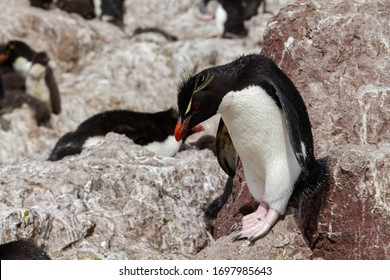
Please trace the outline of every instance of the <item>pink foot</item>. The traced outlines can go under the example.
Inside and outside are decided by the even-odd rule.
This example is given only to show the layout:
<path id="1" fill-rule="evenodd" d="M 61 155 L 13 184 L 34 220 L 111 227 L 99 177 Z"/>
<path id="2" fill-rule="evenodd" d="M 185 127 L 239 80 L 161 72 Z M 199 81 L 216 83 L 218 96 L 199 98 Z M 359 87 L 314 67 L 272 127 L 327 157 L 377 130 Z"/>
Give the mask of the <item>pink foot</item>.
<path id="1" fill-rule="evenodd" d="M 202 14 L 204 13 L 196 13 L 196 17 L 201 20 L 206 21 L 210 21 L 214 19 L 214 15 L 210 13 Z"/>
<path id="2" fill-rule="evenodd" d="M 276 222 L 279 216 L 275 209 L 270 209 L 267 203 L 262 202 L 254 213 L 249 214 L 243 217 L 242 221 L 242 225 L 238 226 L 233 226 L 231 230 L 236 232 L 236 233 L 232 240 L 233 241 L 241 239 L 247 239 L 250 241 L 254 241 L 263 236 L 269 231 Z"/>

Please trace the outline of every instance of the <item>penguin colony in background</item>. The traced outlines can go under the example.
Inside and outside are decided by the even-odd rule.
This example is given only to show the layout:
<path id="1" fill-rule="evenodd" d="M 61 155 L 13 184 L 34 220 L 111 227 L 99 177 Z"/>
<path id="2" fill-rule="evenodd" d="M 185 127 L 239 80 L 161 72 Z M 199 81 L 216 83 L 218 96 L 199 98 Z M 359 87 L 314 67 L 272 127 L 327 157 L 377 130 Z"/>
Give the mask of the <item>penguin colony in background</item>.
<path id="1" fill-rule="evenodd" d="M 254 54 L 241 57 L 231 63 L 206 69 L 182 82 L 178 91 L 178 104 L 180 119 L 175 130 L 176 140 L 182 139 L 189 129 L 218 113 L 222 116 L 217 135 L 217 149 L 218 159 L 225 172 L 230 175 L 235 170 L 238 156 L 242 163 L 247 184 L 251 194 L 260 204 L 255 212 L 243 217 L 242 223 L 231 228 L 235 233 L 233 240 L 246 239 L 253 241 L 265 235 L 285 212 L 288 203 L 293 192 L 298 195 L 315 192 L 326 185 L 328 175 L 326 161 L 315 159 L 310 121 L 305 105 L 298 91 L 288 77 L 272 60 L 261 55 Z"/>
<path id="2" fill-rule="evenodd" d="M 231 63 L 206 69 L 182 82 L 178 90 L 178 112 L 172 109 L 155 113 L 144 113 L 125 110 L 108 111 L 93 116 L 80 124 L 74 132 L 70 132 L 61 137 L 53 149 L 48 160 L 55 161 L 69 155 L 77 154 L 95 142 L 96 138 L 111 132 L 125 135 L 136 143 L 162 156 L 172 156 L 182 148 L 181 144 L 190 135 L 204 129 L 199 124 L 218 113 L 221 117 L 216 138 L 212 136 L 206 136 L 191 144 L 199 149 L 209 148 L 215 153 L 222 168 L 229 176 L 224 192 L 206 211 L 208 216 L 214 218 L 232 191 L 232 181 L 239 159 L 244 167 L 245 178 L 252 196 L 260 203 L 255 212 L 243 217 L 241 224 L 236 225 L 231 229 L 235 232 L 233 240 L 246 239 L 253 241 L 264 236 L 284 213 L 291 197 L 314 193 L 325 186 L 328 174 L 326 160 L 315 159 L 310 121 L 303 100 L 292 82 L 273 61 L 261 55 L 254 54 L 241 57 Z M 7 91 L 28 91 L 23 100 L 43 112 L 37 104 L 43 104 L 41 100 L 48 104 L 51 111 L 57 114 L 61 111 L 60 97 L 46 53 L 33 51 L 27 44 L 20 41 L 11 41 L 0 50 L 0 65 L 8 67 L 14 71 L 11 78 L 3 73 L 0 77 L 0 103 L 7 99 Z M 256 14 L 258 6 L 264 1 L 228 1 L 220 0 L 220 6 L 225 10 L 224 37 L 245 36 L 247 32 L 242 22 Z M 49 259 L 46 253 L 29 241 L 20 240 L 0 245 L 0 259 Z M 48 10 L 54 2 L 50 0 L 30 0 L 31 4 Z M 99 1 L 84 0 L 95 7 Z M 35 93 L 47 92 L 50 98 Z M 101 7 L 104 11 L 104 3 L 114 2 L 102 0 Z M 30 81 L 21 85 L 20 78 Z M 57 5 L 70 1 L 58 0 Z M 123 6 L 123 0 L 117 2 Z M 39 84 L 41 90 L 36 90 Z"/>
<path id="3" fill-rule="evenodd" d="M 124 7 L 124 0 L 30 0 L 30 6 L 36 7 L 48 10 L 53 7 L 57 7 L 60 9 L 69 13 L 75 13 L 81 16 L 86 19 L 92 19 L 97 17 L 102 20 L 112 23 L 119 26 L 119 27 L 123 27 L 123 17 L 125 12 Z"/>
<path id="4" fill-rule="evenodd" d="M 224 38 L 241 38 L 246 36 L 248 32 L 244 25 L 244 21 L 246 21 L 258 14 L 258 9 L 262 3 L 263 5 L 263 13 L 267 12 L 266 11 L 266 0 L 242 0 L 238 1 L 224 0 L 217 0 L 218 4 L 216 5 L 215 16 L 216 23 L 218 31 L 222 36 Z M 201 0 L 199 4 L 200 18 L 206 20 L 211 20 L 213 16 L 209 13 L 207 9 L 207 5 L 213 1 L 207 0 Z"/>
<path id="5" fill-rule="evenodd" d="M 61 103 L 60 94 L 54 76 L 53 71 L 49 64 L 50 60 L 45 52 L 37 52 L 32 49 L 25 43 L 21 41 L 13 40 L 0 47 L 0 72 L 3 82 L 3 98 L 0 102 L 0 113 L 3 114 L 13 110 L 14 108 L 21 107 L 23 103 L 26 103 L 34 109 L 37 121 L 39 125 L 47 123 L 50 119 L 50 112 L 58 115 L 61 111 Z"/>
<path id="6" fill-rule="evenodd" d="M 70 132 L 61 137 L 53 149 L 48 160 L 55 161 L 59 160 L 66 156 L 71 155 L 78 154 L 85 148 L 92 146 L 96 143 L 96 137 L 100 137 L 112 132 L 125 135 L 136 144 L 143 146 L 147 149 L 161 156 L 174 156 L 179 150 L 181 145 L 189 135 L 203 130 L 202 125 L 195 126 L 184 135 L 182 141 L 178 142 L 175 140 L 174 131 L 178 118 L 178 114 L 176 110 L 171 108 L 167 110 L 155 113 L 134 112 L 127 110 L 118 110 L 108 111 L 94 115 L 80 124 L 74 132 Z"/>

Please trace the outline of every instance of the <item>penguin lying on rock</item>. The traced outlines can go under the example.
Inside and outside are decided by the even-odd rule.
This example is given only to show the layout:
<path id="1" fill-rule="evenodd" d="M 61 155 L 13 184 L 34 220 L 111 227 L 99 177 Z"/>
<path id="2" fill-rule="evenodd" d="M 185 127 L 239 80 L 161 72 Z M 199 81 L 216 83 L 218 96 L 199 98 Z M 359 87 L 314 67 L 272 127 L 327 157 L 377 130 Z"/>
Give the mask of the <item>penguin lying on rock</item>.
<path id="1" fill-rule="evenodd" d="M 181 144 L 174 139 L 174 132 L 175 126 L 178 120 L 178 114 L 176 110 L 172 108 L 165 111 L 154 113 L 135 112 L 127 110 L 118 110 L 108 111 L 94 115 L 80 124 L 74 132 L 70 132 L 61 137 L 54 147 L 48 160 L 55 161 L 59 160 L 66 156 L 71 155 L 78 154 L 86 147 L 93 145 L 95 141 L 94 137 L 103 136 L 110 132 L 114 132 L 120 134 L 124 134 L 136 144 L 141 145 L 160 156 L 174 156 L 179 150 Z M 199 125 L 194 127 L 190 130 L 182 137 L 184 142 L 187 137 L 192 134 L 203 130 L 203 126 Z"/>
<path id="2" fill-rule="evenodd" d="M 178 104 L 180 119 L 175 130 L 175 136 L 178 141 L 186 135 L 188 130 L 218 113 L 222 116 L 217 134 L 217 154 L 220 165 L 228 175 L 234 174 L 238 157 L 242 163 L 247 184 L 251 194 L 260 204 L 255 212 L 243 217 L 241 224 L 233 226 L 234 235 L 233 240 L 246 239 L 253 241 L 265 235 L 285 212 L 288 203 L 292 195 L 310 194 L 326 186 L 328 173 L 326 161 L 315 159 L 310 121 L 304 102 L 291 80 L 271 59 L 257 54 L 253 54 L 240 57 L 231 63 L 206 69 L 182 82 L 178 90 Z"/>
<path id="3" fill-rule="evenodd" d="M 13 40 L 0 47 L 0 65 L 8 66 L 26 79 L 26 93 L 40 100 L 45 103 L 52 113 L 57 114 L 61 113 L 61 103 L 59 91 L 54 76 L 52 69 L 49 65 L 49 58 L 45 52 L 36 52 L 25 43 L 21 41 Z"/>

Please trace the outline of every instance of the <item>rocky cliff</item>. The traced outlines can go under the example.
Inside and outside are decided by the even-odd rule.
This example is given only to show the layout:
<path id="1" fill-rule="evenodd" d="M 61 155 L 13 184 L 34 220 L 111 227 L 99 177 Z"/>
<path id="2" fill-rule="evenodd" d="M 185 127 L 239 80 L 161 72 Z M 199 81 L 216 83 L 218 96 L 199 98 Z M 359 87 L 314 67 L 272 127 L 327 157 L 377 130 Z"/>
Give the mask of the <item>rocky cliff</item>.
<path id="1" fill-rule="evenodd" d="M 390 74 L 388 13 L 390 7 L 387 1 L 298 1 L 286 7 L 286 1 L 272 1 L 267 7 L 277 15 L 260 14 L 246 23 L 250 34 L 244 39 L 225 40 L 219 37 L 213 22 L 199 21 L 194 15 L 197 9 L 195 0 L 174 1 L 138 0 L 127 1 L 124 31 L 113 25 L 97 20 L 88 20 L 56 9 L 47 11 L 29 7 L 28 1 L 0 1 L 2 9 L 0 43 L 13 39 L 23 40 L 36 50 L 46 51 L 55 65 L 54 70 L 61 94 L 63 110 L 60 115 L 52 115 L 49 127 L 37 127 L 31 109 L 25 106 L 1 117 L 8 124 L 0 131 L 0 181 L 1 243 L 21 238 L 32 238 L 46 249 L 50 257 L 57 259 L 95 258 L 100 259 L 178 258 L 221 259 L 300 259 L 321 258 L 332 259 L 389 258 L 390 231 L 389 216 L 390 182 L 389 83 L 387 78 Z M 110 109 L 127 109 L 152 112 L 162 110 L 176 103 L 176 88 L 184 71 L 196 72 L 210 66 L 228 62 L 240 55 L 260 51 L 273 59 L 289 76 L 300 91 L 307 106 L 312 124 L 317 157 L 329 156 L 331 178 L 320 214 L 303 233 L 294 208 L 273 228 L 271 233 L 251 246 L 241 241 L 229 243 L 228 229 L 236 217 L 256 206 L 248 194 L 242 172 L 237 173 L 233 194 L 217 219 L 214 234 L 221 238 L 214 240 L 204 219 L 204 210 L 221 192 L 227 178 L 210 151 L 185 151 L 172 158 L 159 158 L 121 135 L 109 134 L 96 146 L 82 153 L 53 163 L 45 161 L 58 138 L 95 113 Z M 178 37 L 178 41 L 169 41 L 159 34 L 148 33 L 131 36 L 136 28 L 157 26 Z M 214 134 L 217 122 L 216 118 L 205 123 L 206 133 Z M 307 231 L 314 243 L 307 245 Z"/>
<path id="2" fill-rule="evenodd" d="M 388 19 L 389 1 L 334 1 L 298 1 L 280 10 L 279 14 L 269 21 L 264 37 L 263 54 L 272 58 L 292 79 L 306 102 L 313 129 L 317 157 L 328 156 L 330 164 L 330 178 L 329 187 L 324 197 L 322 211 L 314 223 L 301 229 L 311 246 L 314 258 L 337 259 L 389 259 L 390 229 L 389 217 L 390 213 L 390 84 L 388 78 L 390 74 L 390 32 Z M 216 233 L 220 236 L 227 234 L 233 220 L 226 222 L 226 216 L 235 217 L 254 208 L 256 204 L 250 199 L 242 173 L 238 173 L 235 186 L 235 195 L 221 212 L 217 221 Z M 307 219 L 306 213 L 314 210 L 306 209 L 305 215 L 298 213 L 298 220 Z"/>

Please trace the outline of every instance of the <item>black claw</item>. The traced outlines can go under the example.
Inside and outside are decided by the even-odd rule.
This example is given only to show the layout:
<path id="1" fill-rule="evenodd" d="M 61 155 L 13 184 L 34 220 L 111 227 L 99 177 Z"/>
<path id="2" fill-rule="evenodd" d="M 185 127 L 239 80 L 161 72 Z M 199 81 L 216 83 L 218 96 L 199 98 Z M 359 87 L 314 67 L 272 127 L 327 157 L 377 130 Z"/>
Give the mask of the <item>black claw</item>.
<path id="1" fill-rule="evenodd" d="M 239 233 L 235 235 L 231 240 L 231 242 L 237 241 L 238 240 L 247 239 L 247 237 L 241 235 L 243 234 Z"/>
<path id="2" fill-rule="evenodd" d="M 239 240 L 239 235 L 234 236 L 233 238 L 231 238 L 230 242 L 236 242 L 234 241 Z"/>
<path id="3" fill-rule="evenodd" d="M 240 223 L 237 223 L 233 224 L 230 230 L 232 232 L 236 232 L 242 230 L 242 224 Z"/>

